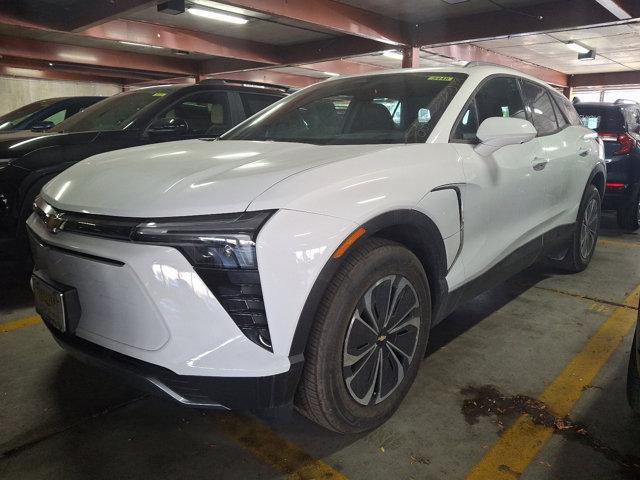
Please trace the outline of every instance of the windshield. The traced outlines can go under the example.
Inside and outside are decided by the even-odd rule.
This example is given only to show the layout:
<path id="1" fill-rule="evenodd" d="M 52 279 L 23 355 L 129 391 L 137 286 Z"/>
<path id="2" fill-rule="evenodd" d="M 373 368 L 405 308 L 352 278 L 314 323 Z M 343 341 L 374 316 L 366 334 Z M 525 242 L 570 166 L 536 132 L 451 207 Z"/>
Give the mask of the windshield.
<path id="1" fill-rule="evenodd" d="M 221 137 L 222 140 L 248 140 L 298 142 L 324 145 L 331 144 L 375 144 L 424 142 L 467 76 L 457 73 L 429 72 L 412 72 L 408 73 L 388 74 L 331 80 L 315 85 L 274 104 Z"/>
<path id="2" fill-rule="evenodd" d="M 147 88 L 119 94 L 97 103 L 66 120 L 51 130 L 55 132 L 107 131 L 112 130 L 122 130 L 126 128 L 140 111 L 181 87 L 177 86 L 170 87 Z"/>
<path id="3" fill-rule="evenodd" d="M 41 110 L 49 106 L 59 99 L 49 99 L 35 102 L 22 107 L 6 114 L 0 117 L 0 131 L 6 130 L 10 130 L 24 121 L 33 116 Z"/>

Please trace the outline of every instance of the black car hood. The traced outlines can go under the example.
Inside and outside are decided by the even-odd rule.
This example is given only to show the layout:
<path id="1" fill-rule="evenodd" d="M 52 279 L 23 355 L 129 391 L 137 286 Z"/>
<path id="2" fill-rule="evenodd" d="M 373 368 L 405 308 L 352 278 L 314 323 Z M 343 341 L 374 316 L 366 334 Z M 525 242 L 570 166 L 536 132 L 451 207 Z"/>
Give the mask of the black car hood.
<path id="1" fill-rule="evenodd" d="M 84 144 L 92 142 L 100 132 L 57 133 L 49 133 L 25 131 L 10 133 L 0 135 L 0 159 L 16 159 L 11 163 L 18 167 L 30 169 L 29 160 L 29 154 L 39 150 L 54 147 L 61 147 Z"/>

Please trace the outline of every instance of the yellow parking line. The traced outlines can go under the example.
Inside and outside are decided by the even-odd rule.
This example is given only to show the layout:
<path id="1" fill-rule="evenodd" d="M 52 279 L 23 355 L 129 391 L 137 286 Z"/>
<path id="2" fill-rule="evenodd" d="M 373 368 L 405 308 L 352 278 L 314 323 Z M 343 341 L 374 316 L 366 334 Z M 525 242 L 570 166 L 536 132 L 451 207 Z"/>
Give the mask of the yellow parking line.
<path id="1" fill-rule="evenodd" d="M 41 317 L 38 315 L 33 316 L 18 320 L 4 323 L 0 323 L 0 333 L 4 333 L 12 331 L 26 327 L 36 325 L 41 323 Z"/>
<path id="2" fill-rule="evenodd" d="M 589 385 L 634 325 L 637 317 L 637 311 L 626 307 L 618 307 L 558 376 L 545 390 L 539 398 L 549 409 L 552 413 L 560 417 L 568 415 L 588 384 Z M 553 433 L 553 428 L 535 424 L 529 415 L 522 415 L 516 421 L 501 437 L 467 476 L 466 480 L 497 480 L 518 478 L 542 449 Z M 628 305 L 635 301 L 637 306 L 640 285 L 625 299 L 624 304 Z"/>
<path id="3" fill-rule="evenodd" d="M 232 413 L 215 413 L 218 428 L 226 435 L 234 440 L 262 461 L 287 476 L 287 480 L 309 480 L 313 479 L 332 480 L 348 480 L 346 477 L 328 465 L 310 455 L 282 437 L 258 420 Z"/>
<path id="4" fill-rule="evenodd" d="M 640 248 L 640 243 L 623 241 L 622 240 L 606 239 L 599 239 L 597 244 L 604 245 L 611 245 L 618 246 L 626 248 Z"/>

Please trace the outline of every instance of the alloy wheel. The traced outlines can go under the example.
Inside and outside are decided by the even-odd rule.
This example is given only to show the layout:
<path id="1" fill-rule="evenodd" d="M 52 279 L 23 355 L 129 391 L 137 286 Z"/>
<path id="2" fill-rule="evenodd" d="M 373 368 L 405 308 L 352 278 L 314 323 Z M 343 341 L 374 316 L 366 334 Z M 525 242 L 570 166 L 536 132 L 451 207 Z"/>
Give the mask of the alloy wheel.
<path id="1" fill-rule="evenodd" d="M 359 301 L 350 321 L 343 347 L 343 377 L 347 388 L 352 398 L 361 405 L 375 405 L 385 400 L 401 385 L 407 370 L 413 360 L 420 334 L 421 318 L 421 308 L 415 288 L 408 279 L 400 275 L 390 275 L 381 279 L 371 286 Z"/>
<path id="2" fill-rule="evenodd" d="M 583 260 L 587 260 L 596 244 L 600 209 L 596 198 L 592 198 L 587 205 L 584 211 L 583 216 L 580 233 L 580 254 Z"/>

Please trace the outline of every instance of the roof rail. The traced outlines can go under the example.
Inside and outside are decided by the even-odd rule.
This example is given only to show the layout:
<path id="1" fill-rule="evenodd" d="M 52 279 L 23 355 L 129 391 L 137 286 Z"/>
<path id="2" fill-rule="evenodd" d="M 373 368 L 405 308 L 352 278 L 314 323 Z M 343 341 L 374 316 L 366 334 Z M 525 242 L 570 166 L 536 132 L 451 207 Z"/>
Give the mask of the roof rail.
<path id="1" fill-rule="evenodd" d="M 633 100 L 627 99 L 616 99 L 614 103 L 615 104 L 617 105 L 622 104 L 628 104 L 633 105 L 638 104 L 638 102 Z"/>
<path id="2" fill-rule="evenodd" d="M 281 85 L 262 82 L 228 79 L 207 79 L 199 81 L 198 84 L 211 85 L 240 85 L 250 87 L 279 90 L 288 93 L 295 91 L 290 87 L 285 85 Z"/>
<path id="3" fill-rule="evenodd" d="M 491 62 L 481 61 L 473 61 L 466 63 L 463 68 L 467 68 L 479 66 L 492 66 L 506 68 L 510 68 L 499 64 Z"/>

